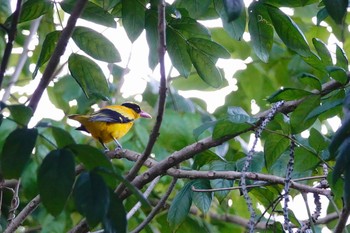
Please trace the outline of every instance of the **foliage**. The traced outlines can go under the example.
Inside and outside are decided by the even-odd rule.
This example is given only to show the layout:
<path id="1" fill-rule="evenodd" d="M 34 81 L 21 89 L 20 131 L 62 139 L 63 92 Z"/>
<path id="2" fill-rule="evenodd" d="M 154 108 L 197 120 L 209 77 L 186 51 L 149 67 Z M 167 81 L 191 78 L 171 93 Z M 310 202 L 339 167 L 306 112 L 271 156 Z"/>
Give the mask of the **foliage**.
<path id="1" fill-rule="evenodd" d="M 143 0 L 66 0 L 57 2 L 46 0 L 2 0 L 0 7 L 0 85 L 2 96 L 0 122 L 0 202 L 0 232 L 14 232 L 20 225 L 26 230 L 38 229 L 43 232 L 81 232 L 105 230 L 105 232 L 192 232 L 202 230 L 206 232 L 244 232 L 259 229 L 264 232 L 281 232 L 291 227 L 316 230 L 325 227 L 342 233 L 350 208 L 349 121 L 349 65 L 347 55 L 350 50 L 347 8 L 348 0 L 261 0 L 252 2 L 240 0 L 167 1 Z M 148 66 L 153 72 L 151 77 L 141 77 L 148 80 L 139 105 L 154 116 L 152 121 L 138 120 L 131 131 L 121 141 L 123 149 L 103 153 L 99 144 L 88 136 L 74 130 L 67 118 L 69 114 L 93 112 L 94 107 L 139 100 L 139 93 L 126 97 L 122 90 L 132 78 L 128 73 L 131 67 L 126 56 L 119 50 L 121 36 L 115 32 L 126 33 L 130 43 L 144 42 L 148 47 Z M 317 209 L 309 211 L 309 221 L 301 221 L 296 209 L 292 207 L 285 194 L 293 198 L 302 193 L 313 193 Z M 214 113 L 207 110 L 210 103 L 194 97 L 184 98 L 186 91 L 203 94 L 205 100 L 219 96 L 226 97 L 223 105 L 216 104 Z M 39 115 L 38 109 L 49 109 L 40 99 L 47 99 L 54 108 L 64 113 L 60 120 L 46 119 Z M 319 215 L 325 203 L 316 202 L 321 194 L 331 199 L 326 218 Z M 332 121 L 343 118 L 340 129 L 335 132 Z M 341 208 L 344 212 L 339 221 L 330 217 Z M 270 216 L 283 216 L 284 223 L 276 222 Z M 143 57 L 142 51 L 128 51 L 133 56 Z M 208 26 L 209 20 L 215 20 L 215 26 Z M 109 30 L 114 32 L 113 37 L 107 36 Z M 151 190 L 146 196 L 146 186 Z M 257 141 L 263 146 L 258 148 Z"/>

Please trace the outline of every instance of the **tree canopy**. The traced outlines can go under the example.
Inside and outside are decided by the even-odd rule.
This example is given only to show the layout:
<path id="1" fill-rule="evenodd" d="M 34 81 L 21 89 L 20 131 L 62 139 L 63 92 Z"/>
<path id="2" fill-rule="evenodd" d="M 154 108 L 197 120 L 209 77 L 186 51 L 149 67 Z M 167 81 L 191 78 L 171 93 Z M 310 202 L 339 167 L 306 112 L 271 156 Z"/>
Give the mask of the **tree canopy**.
<path id="1" fill-rule="evenodd" d="M 0 6 L 0 152 L 0 232 L 7 232 L 87 232 L 221 232 L 318 232 L 324 228 L 337 232 L 348 232 L 346 224 L 350 211 L 350 170 L 349 95 L 347 91 L 350 76 L 347 54 L 350 50 L 347 8 L 348 0 L 204 0 L 200 1 L 190 0 L 65 0 L 61 1 L 39 0 L 2 0 Z M 114 143 L 108 144 L 110 150 L 104 152 L 99 142 L 88 135 L 75 130 L 67 116 L 71 114 L 86 114 L 107 105 L 118 104 L 129 101 L 136 102 L 153 116 L 152 120 L 139 119 L 128 134 L 119 140 L 124 148 L 115 150 Z M 122 36 L 116 32 L 126 34 L 130 44 L 143 39 L 148 55 L 148 68 L 154 72 L 142 78 L 148 82 L 141 93 L 125 96 L 123 90 L 132 77 L 128 59 L 119 50 Z M 42 117 L 38 111 L 54 108 L 62 113 L 62 119 Z M 209 111 L 208 97 L 225 99 L 223 105 L 217 103 L 214 111 Z M 295 208 L 295 197 L 301 197 L 305 200 Z M 139 56 L 143 51 L 133 50 L 128 55 Z M 204 98 L 195 97 L 194 93 L 201 93 Z M 301 211 L 309 217 L 303 220 Z"/>

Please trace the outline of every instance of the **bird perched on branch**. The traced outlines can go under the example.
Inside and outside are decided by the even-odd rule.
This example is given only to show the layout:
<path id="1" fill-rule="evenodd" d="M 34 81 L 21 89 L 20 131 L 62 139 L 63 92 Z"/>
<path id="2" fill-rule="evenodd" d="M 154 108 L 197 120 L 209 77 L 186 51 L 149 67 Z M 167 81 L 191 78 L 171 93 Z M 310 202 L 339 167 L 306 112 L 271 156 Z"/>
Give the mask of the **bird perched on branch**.
<path id="1" fill-rule="evenodd" d="M 135 120 L 140 117 L 145 118 L 152 118 L 151 115 L 146 112 L 141 110 L 139 104 L 127 102 L 120 105 L 113 105 L 104 107 L 97 111 L 88 115 L 82 115 L 76 114 L 68 116 L 68 118 L 75 120 L 81 123 L 81 126 L 76 129 L 78 130 L 85 131 L 89 133 L 102 144 L 106 151 L 108 150 L 107 146 L 104 144 L 114 140 L 118 147 L 118 148 L 122 148 L 118 140 L 126 134 L 132 127 Z"/>

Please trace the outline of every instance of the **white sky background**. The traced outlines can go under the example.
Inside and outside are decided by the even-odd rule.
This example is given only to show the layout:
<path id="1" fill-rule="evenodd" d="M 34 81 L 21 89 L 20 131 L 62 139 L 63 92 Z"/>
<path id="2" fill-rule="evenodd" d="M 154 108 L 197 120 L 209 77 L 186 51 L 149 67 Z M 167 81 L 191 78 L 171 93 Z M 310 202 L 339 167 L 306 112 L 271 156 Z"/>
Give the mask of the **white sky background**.
<path id="1" fill-rule="evenodd" d="M 125 82 L 121 90 L 124 98 L 130 96 L 137 94 L 142 94 L 146 86 L 147 81 L 152 80 L 159 80 L 159 65 L 153 72 L 148 66 L 148 45 L 146 41 L 145 32 L 132 44 L 131 43 L 122 27 L 119 24 L 116 29 L 108 28 L 78 19 L 78 25 L 88 26 L 101 33 L 114 43 L 121 56 L 121 62 L 117 64 L 125 68 L 127 65 L 130 71 L 125 76 Z M 219 90 L 210 92 L 190 91 L 179 91 L 185 97 L 196 97 L 204 99 L 208 106 L 208 111 L 213 112 L 219 106 L 224 105 L 225 96 L 231 92 L 237 90 L 237 81 L 234 77 L 234 73 L 239 69 L 245 69 L 245 62 L 250 62 L 251 58 L 245 61 L 234 59 L 219 59 L 217 66 L 225 70 L 225 77 L 228 81 L 229 85 Z M 54 120 L 60 121 L 64 116 L 62 111 L 53 106 L 49 100 L 46 91 L 39 104 L 34 117 L 30 125 L 34 126 L 37 122 L 43 118 L 50 118 Z M 13 92 L 26 93 L 31 94 L 37 86 L 40 79 L 40 74 L 26 87 L 13 87 Z M 291 205 L 295 211 L 306 219 L 306 210 L 301 210 L 305 205 L 303 200 L 298 197 L 296 200 L 300 200 Z M 342 45 L 333 35 L 328 42 L 330 50 L 335 52 L 335 43 Z M 220 20 L 213 20 L 201 23 L 208 27 L 218 26 L 222 25 Z M 329 122 L 335 131 L 340 125 L 340 118 L 335 118 Z M 72 42 L 66 48 L 68 53 L 75 52 L 79 50 Z M 254 100 L 252 103 L 252 114 L 259 112 L 259 106 L 254 105 Z M 166 70 L 169 71 L 171 63 L 168 57 L 166 57 Z M 292 16 L 293 11 L 287 8 L 283 8 L 283 11 Z M 250 40 L 248 33 L 245 33 L 243 39 Z M 245 0 L 245 5 L 248 6 L 253 0 Z M 37 45 L 37 39 L 34 39 L 31 46 Z M 109 73 L 108 69 L 104 69 L 107 78 Z M 13 9 L 16 1 L 12 1 Z M 107 63 L 99 63 L 106 67 Z M 27 99 L 19 99 L 24 103 Z M 67 55 L 62 60 L 68 60 Z M 17 50 L 14 51 L 21 54 L 21 51 Z M 34 63 L 30 69 L 34 70 Z M 3 91 L 1 91 L 0 96 L 3 96 Z M 175 76 L 176 69 L 172 75 Z M 303 134 L 307 136 L 308 131 Z M 331 232 L 323 230 L 322 232 Z M 315 18 L 312 22 L 316 22 Z M 65 25 L 66 21 L 62 23 Z M 321 215 L 324 216 L 325 212 Z M 171 3 L 172 1 L 166 1 Z M 327 133 L 325 130 L 323 133 Z"/>

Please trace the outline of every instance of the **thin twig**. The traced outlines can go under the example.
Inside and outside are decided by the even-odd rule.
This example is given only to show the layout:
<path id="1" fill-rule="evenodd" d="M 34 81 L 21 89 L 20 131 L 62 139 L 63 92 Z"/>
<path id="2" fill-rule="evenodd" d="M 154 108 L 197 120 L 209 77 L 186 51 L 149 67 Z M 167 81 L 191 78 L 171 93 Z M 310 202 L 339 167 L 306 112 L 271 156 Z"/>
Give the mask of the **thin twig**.
<path id="1" fill-rule="evenodd" d="M 177 178 L 173 178 L 173 179 L 168 189 L 164 195 L 157 204 L 148 215 L 144 221 L 132 231 L 130 232 L 133 233 L 137 233 L 141 231 L 145 226 L 147 226 L 159 211 L 163 207 L 174 188 L 176 184 L 177 180 Z"/>
<path id="2" fill-rule="evenodd" d="M 5 48 L 4 53 L 0 66 L 0 89 L 1 89 L 5 73 L 13 47 L 13 43 L 15 39 L 17 31 L 17 25 L 19 20 L 21 9 L 22 4 L 22 0 L 17 0 L 16 9 L 12 15 L 12 17 L 11 26 L 9 30 L 7 30 L 8 34 L 8 40 Z"/>
<path id="3" fill-rule="evenodd" d="M 50 59 L 41 79 L 36 89 L 33 94 L 29 103 L 29 107 L 31 107 L 34 113 L 44 91 L 47 87 L 50 82 L 59 62 L 61 57 L 65 51 L 67 45 L 72 33 L 73 33 L 77 20 L 82 12 L 86 4 L 87 0 L 78 0 L 75 5 L 75 6 L 68 20 L 66 27 L 63 29 L 54 51 Z"/>

